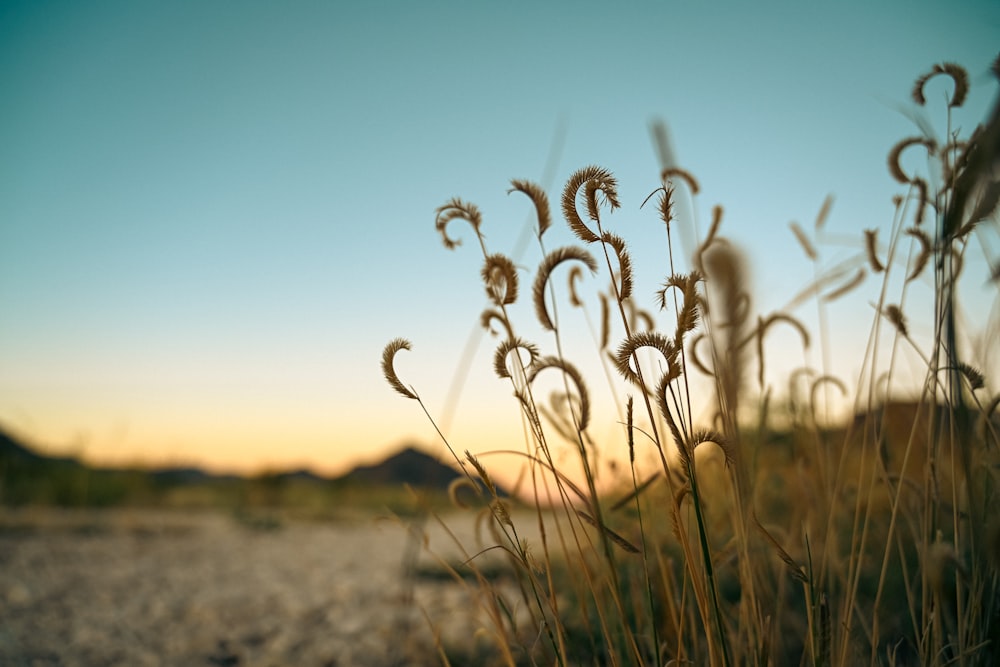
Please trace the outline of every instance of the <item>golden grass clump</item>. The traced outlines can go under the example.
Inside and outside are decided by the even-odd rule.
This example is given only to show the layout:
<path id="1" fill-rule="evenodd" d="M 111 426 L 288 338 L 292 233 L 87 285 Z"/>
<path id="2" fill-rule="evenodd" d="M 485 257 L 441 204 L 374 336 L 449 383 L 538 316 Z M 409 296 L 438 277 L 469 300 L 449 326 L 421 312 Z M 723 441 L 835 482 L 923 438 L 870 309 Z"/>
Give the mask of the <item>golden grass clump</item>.
<path id="1" fill-rule="evenodd" d="M 782 310 L 757 313 L 750 283 L 750 260 L 722 231 L 723 208 L 712 206 L 710 227 L 688 258 L 674 251 L 674 219 L 674 183 L 685 183 L 698 209 L 699 182 L 683 168 L 664 168 L 652 194 L 632 209 L 622 204 L 613 172 L 593 165 L 572 173 L 561 192 L 562 226 L 553 223 L 545 191 L 529 181 L 513 180 L 511 190 L 528 195 L 536 209 L 539 260 L 530 293 L 535 319 L 519 317 L 518 272 L 511 258 L 487 251 L 480 209 L 455 197 L 436 210 L 435 227 L 450 250 L 460 243 L 445 230 L 456 217 L 470 222 L 483 252 L 482 278 L 489 300 L 480 324 L 501 337 L 493 356 L 493 374 L 512 387 L 524 442 L 456 460 L 465 477 L 453 485 L 455 507 L 487 520 L 491 533 L 468 554 L 476 598 L 489 622 L 490 650 L 470 657 L 463 647 L 442 647 L 443 663 L 501 665 L 750 665 L 990 667 L 1000 663 L 1000 462 L 1000 395 L 989 379 L 997 326 L 974 330 L 960 285 L 983 264 L 969 260 L 971 230 L 998 221 L 1000 126 L 997 111 L 967 139 L 950 126 L 952 109 L 963 104 L 970 90 L 965 70 L 945 62 L 915 81 L 912 98 L 924 106 L 926 83 L 940 74 L 952 80 L 946 143 L 927 136 L 906 138 L 888 149 L 888 170 L 900 186 L 890 224 L 858 230 L 847 255 L 830 264 L 819 248 L 833 236 L 832 196 L 823 200 L 810 235 L 795 222 L 789 226 L 814 274 Z M 638 214 L 654 195 L 666 233 L 656 290 L 629 251 L 630 240 L 606 228 L 619 208 Z M 841 317 L 856 295 L 858 317 L 872 322 L 864 358 L 833 364 L 830 343 L 848 335 Z M 382 372 L 392 390 L 425 406 L 392 366 L 397 351 L 412 349 L 408 340 L 396 337 L 383 349 Z M 484 462 L 500 454 L 523 464 L 507 497 Z M 900 163 L 905 150 L 923 145 L 935 179 L 908 173 Z M 485 553 L 500 554 L 510 564 L 510 579 L 498 583 L 477 563 Z M 541 238 L 562 233 L 576 241 L 548 252 Z M 774 360 L 798 360 L 788 376 L 775 379 Z M 635 227 L 645 247 L 662 225 Z M 594 347 L 577 358 L 580 332 L 589 332 Z M 459 496 L 470 487 L 485 501 L 477 507 Z M 585 293 L 585 271 L 607 287 Z M 552 275 L 568 263 L 567 283 L 561 291 Z M 793 344 L 784 343 L 782 328 L 796 332 Z"/>

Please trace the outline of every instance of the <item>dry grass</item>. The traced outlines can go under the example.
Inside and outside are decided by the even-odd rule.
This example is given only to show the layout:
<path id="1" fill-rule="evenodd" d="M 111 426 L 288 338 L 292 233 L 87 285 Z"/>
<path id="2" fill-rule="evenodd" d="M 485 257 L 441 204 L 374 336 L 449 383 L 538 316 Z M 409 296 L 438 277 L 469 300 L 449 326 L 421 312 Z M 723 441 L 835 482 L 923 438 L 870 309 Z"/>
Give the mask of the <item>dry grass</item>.
<path id="1" fill-rule="evenodd" d="M 668 271 L 652 313 L 638 304 L 628 243 L 605 228 L 610 213 L 621 206 L 614 175 L 603 167 L 585 167 L 569 178 L 560 200 L 566 224 L 581 244 L 547 251 L 542 237 L 552 224 L 546 194 L 535 184 L 514 180 L 512 190 L 528 195 L 538 214 L 537 238 L 542 255 L 531 296 L 546 344 L 521 339 L 510 308 L 518 300 L 515 262 L 488 249 L 478 208 L 457 198 L 440 207 L 435 224 L 449 250 L 459 244 L 445 229 L 456 218 L 470 223 L 483 255 L 483 278 L 491 303 L 482 324 L 500 337 L 493 370 L 515 393 L 525 424 L 524 472 L 520 495 L 534 510 L 535 543 L 524 540 L 505 499 L 497 495 L 487 467 L 473 455 L 454 456 L 484 496 L 480 507 L 494 537 L 483 549 L 504 553 L 517 577 L 517 595 L 501 594 L 486 574 L 471 576 L 493 625 L 482 630 L 490 648 L 473 657 L 492 664 L 713 665 L 995 665 L 1000 654 L 1000 536 L 996 400 L 964 336 L 975 332 L 995 346 L 996 331 L 962 332 L 955 313 L 960 273 L 974 228 L 997 219 L 998 120 L 995 116 L 964 143 L 952 138 L 950 110 L 963 104 L 969 81 L 962 67 L 944 63 L 918 79 L 912 95 L 922 106 L 926 81 L 940 74 L 952 78 L 954 91 L 947 101 L 948 142 L 925 136 L 903 140 L 890 151 L 889 170 L 905 189 L 888 228 L 861 230 L 854 259 L 824 266 L 820 242 L 832 201 L 824 201 L 811 237 L 797 224 L 790 229 L 815 267 L 815 281 L 802 287 L 792 305 L 813 304 L 825 323 L 827 307 L 863 284 L 880 284 L 869 347 L 892 340 L 890 355 L 866 355 L 863 375 L 853 389 L 827 367 L 802 369 L 788 379 L 789 394 L 780 406 L 765 378 L 765 341 L 776 324 L 794 329 L 807 347 L 813 337 L 792 311 L 756 315 L 746 277 L 748 259 L 722 234 L 724 211 L 715 206 L 710 230 L 697 248 L 686 272 L 676 264 L 672 237 L 674 179 L 696 194 L 698 181 L 684 169 L 668 169 L 652 197 L 667 232 L 663 262 Z M 569 306 L 587 310 L 579 285 L 584 274 L 602 272 L 610 287 L 595 297 L 602 311 L 596 356 L 606 371 L 622 440 L 596 443 L 591 422 L 596 410 L 582 370 L 562 352 L 573 329 L 560 326 L 554 272 L 569 264 Z M 924 377 L 907 397 L 881 392 L 897 369 L 899 347 L 922 358 Z M 927 341 L 913 337 L 906 312 L 918 277 L 929 284 L 934 305 Z M 856 417 L 834 428 L 817 417 L 822 395 L 835 389 L 853 398 Z M 945 177 L 937 187 L 899 167 L 899 154 L 919 144 Z M 424 406 L 416 390 L 396 376 L 392 359 L 410 343 L 397 338 L 384 349 L 383 370 L 390 387 Z M 557 378 L 548 402 L 539 376 Z M 627 454 L 627 464 L 613 468 L 609 451 Z M 573 465 L 555 451 L 561 447 L 576 453 Z M 476 567 L 475 551 L 464 565 Z M 820 346 L 831 336 L 821 329 Z"/>

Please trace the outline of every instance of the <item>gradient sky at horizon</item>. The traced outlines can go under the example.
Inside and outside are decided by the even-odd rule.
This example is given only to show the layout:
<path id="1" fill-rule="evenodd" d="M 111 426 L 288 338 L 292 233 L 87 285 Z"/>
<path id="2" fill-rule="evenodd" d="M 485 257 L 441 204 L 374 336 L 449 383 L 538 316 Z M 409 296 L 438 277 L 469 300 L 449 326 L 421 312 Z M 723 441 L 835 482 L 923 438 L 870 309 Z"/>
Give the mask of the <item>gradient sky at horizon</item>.
<path id="1" fill-rule="evenodd" d="M 382 379 L 378 362 L 386 341 L 404 335 L 415 348 L 400 355 L 399 373 L 418 388 L 435 417 L 456 410 L 447 425 L 458 449 L 519 448 L 493 438 L 521 431 L 509 390 L 491 376 L 491 341 L 481 341 L 460 405 L 448 404 L 449 386 L 485 301 L 478 277 L 481 256 L 467 229 L 448 228 L 467 242 L 455 252 L 445 250 L 433 228 L 434 209 L 455 195 L 481 206 L 491 251 L 511 252 L 531 218 L 527 199 L 506 195 L 511 177 L 542 181 L 556 205 L 564 182 L 578 167 L 599 163 L 619 177 L 623 207 L 608 224 L 631 241 L 649 295 L 664 275 L 665 234 L 643 199 L 658 185 L 659 163 L 648 128 L 652 118 L 667 121 L 677 162 L 698 176 L 703 193 L 678 208 L 704 230 L 714 203 L 726 207 L 722 232 L 741 244 L 751 257 L 758 310 L 765 314 L 787 303 L 814 274 L 787 227 L 795 219 L 808 229 L 827 194 L 836 198 L 827 226 L 832 236 L 859 239 L 824 256 L 829 265 L 859 252 L 861 228 L 889 229 L 897 187 L 884 165 L 889 147 L 917 130 L 905 113 L 913 80 L 936 63 L 950 60 L 968 67 L 973 90 L 952 121 L 970 131 L 994 102 L 998 85 L 988 70 L 1000 47 L 1000 5 L 993 2 L 851 2 L 836 3 L 627 3 L 514 3 L 4 2 L 0 8 L 0 426 L 52 451 L 74 452 L 100 462 L 196 463 L 220 469 L 306 466 L 333 472 L 414 439 L 442 449 L 418 405 L 397 397 Z M 869 311 L 856 319 L 837 314 L 837 337 L 864 336 L 872 324 Z M 934 81 L 927 114 L 940 129 L 948 83 Z M 849 355 L 836 361 L 846 381 L 857 376 L 861 361 Z M 540 259 L 530 249 L 518 261 L 531 268 Z M 572 241 L 562 228 L 547 247 Z"/>

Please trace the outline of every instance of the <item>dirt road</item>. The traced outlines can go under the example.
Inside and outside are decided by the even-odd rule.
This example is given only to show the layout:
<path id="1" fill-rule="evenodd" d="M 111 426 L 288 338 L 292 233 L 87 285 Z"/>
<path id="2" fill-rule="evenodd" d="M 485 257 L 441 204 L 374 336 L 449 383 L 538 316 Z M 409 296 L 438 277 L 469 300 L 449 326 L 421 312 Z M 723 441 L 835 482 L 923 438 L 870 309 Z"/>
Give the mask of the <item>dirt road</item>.
<path id="1" fill-rule="evenodd" d="M 132 510 L 78 513 L 46 511 L 0 513 L 0 665 L 226 665 L 230 666 L 315 665 L 385 666 L 439 663 L 427 617 L 449 642 L 471 641 L 483 622 L 467 588 L 445 578 L 403 576 L 407 563 L 430 568 L 434 560 L 401 524 L 370 519 L 319 523 L 236 519 L 227 514 L 185 514 Z M 442 529 L 430 524 L 427 544 L 435 551 L 448 553 L 450 541 Z M 472 543 L 472 521 L 449 521 Z"/>

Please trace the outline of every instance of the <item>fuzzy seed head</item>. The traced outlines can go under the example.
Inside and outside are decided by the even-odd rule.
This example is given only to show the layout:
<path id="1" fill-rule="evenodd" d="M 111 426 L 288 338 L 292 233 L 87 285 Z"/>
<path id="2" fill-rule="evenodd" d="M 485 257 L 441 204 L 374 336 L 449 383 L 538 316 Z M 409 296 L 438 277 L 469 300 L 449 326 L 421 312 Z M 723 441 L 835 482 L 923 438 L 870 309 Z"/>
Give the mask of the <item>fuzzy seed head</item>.
<path id="1" fill-rule="evenodd" d="M 615 362 L 617 370 L 623 377 L 637 386 L 643 386 L 637 369 L 633 369 L 631 363 L 638 350 L 644 347 L 652 348 L 660 352 L 667 365 L 665 376 L 679 376 L 679 367 L 677 363 L 678 350 L 674 347 L 673 343 L 660 333 L 653 331 L 644 331 L 634 333 L 620 344 L 615 356 Z"/>
<path id="2" fill-rule="evenodd" d="M 493 335 L 498 334 L 492 325 L 493 321 L 498 321 L 505 331 L 508 339 L 513 338 L 514 336 L 512 329 L 503 312 L 496 309 L 491 308 L 483 311 L 480 316 L 480 324 L 482 328 L 488 331 Z"/>
<path id="3" fill-rule="evenodd" d="M 499 378 L 512 378 L 511 374 L 508 368 L 507 359 L 511 352 L 523 350 L 529 354 L 529 362 L 524 367 L 529 367 L 533 365 L 539 357 L 539 351 L 537 346 L 520 338 L 507 338 L 500 343 L 497 348 L 494 355 L 494 371 Z M 518 363 L 521 363 L 521 358 L 518 356 Z"/>
<path id="4" fill-rule="evenodd" d="M 912 268 L 906 279 L 907 282 L 911 281 L 918 277 L 923 271 L 932 255 L 932 243 L 927 233 L 921 229 L 915 227 L 905 230 L 905 233 L 916 239 L 920 244 L 920 250 L 913 262 Z"/>
<path id="5" fill-rule="evenodd" d="M 631 297 L 633 288 L 633 271 L 631 258 L 627 250 L 626 244 L 623 238 L 609 232 L 605 232 L 601 238 L 602 242 L 611 246 L 615 253 L 619 264 L 618 277 L 619 275 L 618 296 L 619 300 L 623 301 L 627 300 Z"/>
<path id="6" fill-rule="evenodd" d="M 466 202 L 456 197 L 450 200 L 436 210 L 435 225 L 436 230 L 441 234 L 446 249 L 454 249 L 461 244 L 461 240 L 450 237 L 446 229 L 449 222 L 455 219 L 463 219 L 470 223 L 477 235 L 481 235 L 482 215 L 476 204 Z"/>
<path id="7" fill-rule="evenodd" d="M 789 225 L 794 235 L 807 256 L 812 261 L 816 261 L 818 258 L 818 254 L 812 243 L 798 224 L 793 221 Z"/>
<path id="8" fill-rule="evenodd" d="M 859 267 L 852 278 L 839 287 L 824 295 L 823 302 L 830 302 L 839 298 L 860 286 L 864 281 L 866 277 L 866 271 L 863 267 Z"/>
<path id="9" fill-rule="evenodd" d="M 958 369 L 970 384 L 970 388 L 974 391 L 983 388 L 985 385 L 985 376 L 980 370 L 966 363 L 960 363 Z"/>
<path id="10" fill-rule="evenodd" d="M 508 194 L 515 191 L 521 192 L 529 197 L 534 205 L 536 210 L 537 222 L 537 235 L 539 239 L 552 224 L 550 207 L 548 197 L 542 188 L 534 182 L 519 179 L 515 179 L 511 181 L 512 188 L 508 190 Z"/>
<path id="11" fill-rule="evenodd" d="M 912 97 L 917 104 L 923 106 L 926 102 L 923 90 L 928 80 L 940 74 L 950 77 L 954 84 L 954 91 L 948 105 L 950 107 L 959 107 L 963 105 L 969 90 L 969 80 L 967 71 L 958 64 L 948 62 L 934 65 L 931 71 L 921 76 L 916 80 L 912 93 Z"/>
<path id="12" fill-rule="evenodd" d="M 899 332 L 902 336 L 907 337 L 908 335 L 908 330 L 907 321 L 900 307 L 894 303 L 886 306 L 883 312 L 884 315 L 889 321 Z"/>
<path id="13" fill-rule="evenodd" d="M 561 202 L 563 214 L 570 228 L 579 239 L 586 243 L 598 242 L 601 238 L 583 222 L 577 210 L 577 197 L 581 188 L 584 187 L 588 216 L 594 222 L 599 222 L 599 206 L 601 197 L 612 210 L 620 206 L 617 193 L 617 182 L 609 170 L 595 166 L 588 166 L 574 173 L 565 186 Z"/>
<path id="14" fill-rule="evenodd" d="M 878 273 L 884 271 L 884 266 L 879 259 L 877 253 L 877 239 L 878 229 L 864 229 L 866 254 L 871 268 L 873 272 Z"/>
<path id="15" fill-rule="evenodd" d="M 565 246 L 550 252 L 542 261 L 537 271 L 532 294 L 536 315 L 544 328 L 551 331 L 555 331 L 555 326 L 549 314 L 545 301 L 548 281 L 551 274 L 558 265 L 566 261 L 575 260 L 581 262 L 589 269 L 592 274 L 597 272 L 597 263 L 589 252 L 578 246 Z"/>
<path id="16" fill-rule="evenodd" d="M 684 169 L 677 167 L 669 167 L 662 170 L 661 175 L 661 179 L 665 185 L 670 183 L 675 178 L 684 181 L 687 185 L 692 195 L 697 195 L 700 190 L 699 183 L 692 173 Z"/>
<path id="17" fill-rule="evenodd" d="M 579 398 L 578 406 L 579 412 L 579 422 L 577 426 L 580 432 L 585 431 L 589 424 L 590 414 L 590 402 L 586 384 L 580 371 L 568 361 L 554 356 L 546 356 L 536 361 L 528 370 L 527 381 L 533 383 L 541 371 L 550 368 L 555 368 L 562 372 L 574 387 Z"/>
<path id="18" fill-rule="evenodd" d="M 914 179 L 904 172 L 900 164 L 901 154 L 908 148 L 915 145 L 921 145 L 925 147 L 929 153 L 933 154 L 936 149 L 936 145 L 934 141 L 924 137 L 915 136 L 903 139 L 895 144 L 889 152 L 887 162 L 890 173 L 896 181 L 902 184 L 908 184 L 914 182 Z"/>
<path id="19" fill-rule="evenodd" d="M 383 351 L 381 364 L 384 378 L 394 390 L 405 397 L 412 399 L 419 400 L 417 394 L 401 382 L 393 367 L 394 356 L 401 349 L 411 350 L 411 343 L 407 340 L 403 338 L 395 338 L 388 343 Z"/>
<path id="20" fill-rule="evenodd" d="M 512 260 L 502 254 L 497 253 L 488 256 L 485 260 L 481 275 L 485 285 L 487 295 L 495 305 L 500 306 L 513 304 L 517 300 L 519 282 L 516 268 Z"/>

